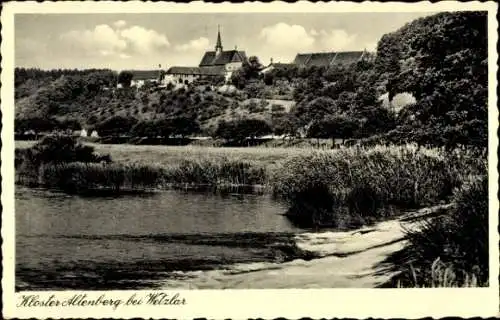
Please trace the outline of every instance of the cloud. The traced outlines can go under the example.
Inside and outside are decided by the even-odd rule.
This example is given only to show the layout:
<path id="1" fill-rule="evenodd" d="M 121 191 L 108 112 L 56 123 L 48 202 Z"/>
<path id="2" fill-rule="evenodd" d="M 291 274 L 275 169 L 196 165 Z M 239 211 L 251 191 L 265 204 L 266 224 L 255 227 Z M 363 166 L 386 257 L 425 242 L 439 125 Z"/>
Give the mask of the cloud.
<path id="1" fill-rule="evenodd" d="M 201 38 L 191 40 L 187 43 L 175 46 L 176 51 L 184 51 L 182 52 L 189 51 L 200 51 L 204 50 L 208 48 L 210 43 L 208 38 L 204 37 L 199 37 Z"/>
<path id="2" fill-rule="evenodd" d="M 116 21 L 112 24 L 117 28 L 121 28 L 125 27 L 127 23 L 125 23 L 127 22 L 123 20 L 120 20 Z"/>
<path id="3" fill-rule="evenodd" d="M 281 22 L 274 25 L 263 28 L 260 33 L 260 38 L 264 40 L 266 45 L 290 49 L 306 48 L 310 47 L 314 44 L 315 40 L 313 34 L 307 32 L 303 26 L 299 25 L 289 25 L 285 23 Z"/>
<path id="4" fill-rule="evenodd" d="M 95 55 L 107 57 L 110 56 L 117 56 L 123 58 L 128 58 L 133 53 L 150 54 L 169 46 L 170 44 L 166 36 L 158 33 L 154 30 L 148 29 L 138 26 L 133 26 L 128 28 L 116 29 L 117 26 L 125 26 L 125 21 L 121 20 L 114 23 L 115 29 L 106 24 L 98 25 L 93 29 L 87 30 L 72 30 L 62 34 L 59 38 L 70 46 L 91 55 Z"/>
<path id="5" fill-rule="evenodd" d="M 154 30 L 145 28 L 138 26 L 134 26 L 120 31 L 120 36 L 127 40 L 133 50 L 140 53 L 144 54 L 148 54 L 158 50 L 159 49 L 163 49 L 171 45 L 170 44 L 166 36 L 158 33 Z"/>
<path id="6" fill-rule="evenodd" d="M 81 31 L 75 30 L 70 31 L 61 35 L 61 40 L 68 42 L 72 46 L 78 49 L 82 49 L 90 53 L 99 54 L 105 56 L 113 54 L 113 53 L 125 50 L 127 47 L 127 42 L 123 39 L 108 25 L 102 24 L 104 25 L 97 25 L 94 29 Z"/>
<path id="7" fill-rule="evenodd" d="M 325 49 L 334 51 L 335 50 L 342 50 L 357 49 L 353 47 L 356 43 L 357 34 L 349 34 L 344 30 L 338 29 L 334 29 L 329 31 L 321 30 L 319 35 L 321 44 Z"/>

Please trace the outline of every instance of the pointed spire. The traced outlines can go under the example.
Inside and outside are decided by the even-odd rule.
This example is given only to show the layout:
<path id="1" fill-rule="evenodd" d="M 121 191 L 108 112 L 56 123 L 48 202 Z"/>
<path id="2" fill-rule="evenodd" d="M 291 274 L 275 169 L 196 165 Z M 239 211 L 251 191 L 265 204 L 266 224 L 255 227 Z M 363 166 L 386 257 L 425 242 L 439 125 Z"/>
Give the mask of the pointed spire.
<path id="1" fill-rule="evenodd" d="M 223 51 L 222 43 L 221 39 L 220 30 L 220 25 L 218 25 L 218 30 L 217 41 L 216 45 L 215 50 L 217 54 Z"/>

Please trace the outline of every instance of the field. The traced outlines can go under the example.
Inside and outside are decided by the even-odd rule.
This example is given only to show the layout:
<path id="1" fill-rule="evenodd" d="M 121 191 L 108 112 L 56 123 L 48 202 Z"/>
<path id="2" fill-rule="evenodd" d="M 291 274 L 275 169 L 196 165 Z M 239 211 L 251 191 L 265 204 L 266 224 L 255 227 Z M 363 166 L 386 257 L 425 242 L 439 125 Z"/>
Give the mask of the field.
<path id="1" fill-rule="evenodd" d="M 228 148 L 192 146 L 163 146 L 116 144 L 101 144 L 87 143 L 94 148 L 96 152 L 100 154 L 109 154 L 114 162 L 127 163 L 148 164 L 166 166 L 178 163 L 185 160 L 206 160 L 229 159 L 237 161 L 257 162 L 262 165 L 270 165 L 275 164 L 290 157 L 300 155 L 313 149 L 311 148 L 283 148 L 252 147 L 248 148 L 242 147 Z M 28 148 L 34 145 L 35 141 L 16 141 L 16 148 Z"/>

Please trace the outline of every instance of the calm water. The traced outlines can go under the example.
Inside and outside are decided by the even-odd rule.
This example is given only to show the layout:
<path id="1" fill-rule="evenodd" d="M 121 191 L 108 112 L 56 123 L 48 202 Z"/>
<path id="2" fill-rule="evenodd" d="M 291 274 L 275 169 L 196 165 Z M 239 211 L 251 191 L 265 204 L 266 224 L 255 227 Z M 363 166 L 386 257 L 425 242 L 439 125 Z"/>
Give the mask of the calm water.
<path id="1" fill-rule="evenodd" d="M 71 289 L 123 289 L 154 288 L 159 280 L 180 275 L 177 271 L 202 270 L 226 267 L 231 264 L 261 261 L 279 261 L 290 259 L 291 237 L 300 230 L 292 226 L 284 216 L 285 206 L 264 195 L 216 195 L 212 193 L 201 193 L 170 191 L 144 196 L 127 196 L 116 198 L 89 198 L 18 187 L 16 193 L 16 290 Z"/>

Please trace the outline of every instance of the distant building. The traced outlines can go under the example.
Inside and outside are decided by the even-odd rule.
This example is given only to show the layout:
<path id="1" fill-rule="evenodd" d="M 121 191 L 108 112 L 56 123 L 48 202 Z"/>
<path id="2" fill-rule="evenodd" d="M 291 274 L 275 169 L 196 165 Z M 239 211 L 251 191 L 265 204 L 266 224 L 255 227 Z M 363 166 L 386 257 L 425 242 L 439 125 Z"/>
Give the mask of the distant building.
<path id="1" fill-rule="evenodd" d="M 95 130 L 93 130 L 90 136 L 94 138 L 98 138 L 99 136 L 97 131 Z"/>
<path id="2" fill-rule="evenodd" d="M 269 65 L 263 68 L 260 72 L 264 74 L 274 70 L 281 70 L 285 71 L 295 67 L 297 66 L 293 63 L 279 63 L 281 62 L 276 63 L 274 62 L 272 58 L 271 57 L 270 63 Z"/>
<path id="3" fill-rule="evenodd" d="M 167 71 L 164 80 L 165 83 L 182 84 L 190 83 L 201 78 L 220 77 L 224 77 L 227 82 L 229 80 L 233 72 L 239 69 L 247 59 L 246 53 L 237 49 L 225 51 L 223 49 L 220 30 L 218 30 L 216 46 L 214 51 L 209 51 L 205 52 L 198 66 L 199 67 L 193 67 L 173 66 Z"/>
<path id="4" fill-rule="evenodd" d="M 297 67 L 310 67 L 314 66 L 318 67 L 343 66 L 349 65 L 356 62 L 360 61 L 364 59 L 372 59 L 373 55 L 365 50 L 363 51 L 356 51 L 334 52 L 306 53 L 301 53 L 297 54 L 293 62 Z"/>
<path id="5" fill-rule="evenodd" d="M 160 70 L 129 70 L 133 75 L 133 77 L 131 81 L 131 87 L 134 87 L 139 88 L 143 86 L 148 82 L 156 84 L 159 84 L 161 80 L 162 76 L 162 71 Z"/>
<path id="6" fill-rule="evenodd" d="M 182 67 L 176 66 L 168 69 L 166 73 L 165 77 L 163 81 L 167 83 L 180 84 L 187 84 L 191 83 L 196 80 L 201 78 L 205 78 L 224 77 L 225 75 L 224 67 L 214 66 L 216 67 L 207 67 L 203 68 L 197 67 Z"/>

